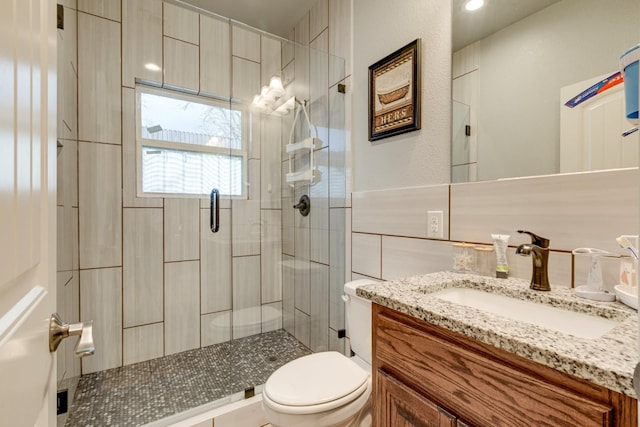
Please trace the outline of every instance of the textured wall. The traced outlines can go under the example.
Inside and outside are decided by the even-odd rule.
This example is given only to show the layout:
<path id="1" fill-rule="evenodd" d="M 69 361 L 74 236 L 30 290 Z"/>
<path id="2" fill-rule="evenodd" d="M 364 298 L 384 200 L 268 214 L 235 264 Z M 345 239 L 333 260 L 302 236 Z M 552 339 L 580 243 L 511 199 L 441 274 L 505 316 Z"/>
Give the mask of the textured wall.
<path id="1" fill-rule="evenodd" d="M 352 95 L 352 129 L 354 177 L 353 191 L 359 191 L 432 184 L 448 183 L 450 175 L 451 81 L 451 2 L 439 0 L 405 0 L 400 8 L 384 0 L 354 0 L 353 40 L 353 71 L 354 89 Z M 368 141 L 367 115 L 368 93 L 368 67 L 382 58 L 417 38 L 422 38 L 422 89 L 421 130 L 385 139 L 372 143 Z"/>

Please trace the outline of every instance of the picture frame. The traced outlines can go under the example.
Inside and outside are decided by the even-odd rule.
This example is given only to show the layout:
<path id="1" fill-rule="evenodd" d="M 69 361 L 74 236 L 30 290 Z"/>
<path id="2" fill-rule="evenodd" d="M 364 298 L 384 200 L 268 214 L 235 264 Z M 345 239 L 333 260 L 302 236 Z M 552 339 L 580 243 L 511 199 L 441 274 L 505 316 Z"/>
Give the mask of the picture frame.
<path id="1" fill-rule="evenodd" d="M 369 67 L 369 88 L 368 117 L 369 141 L 374 141 L 420 129 L 420 94 L 421 40 L 417 39 L 385 57 Z"/>

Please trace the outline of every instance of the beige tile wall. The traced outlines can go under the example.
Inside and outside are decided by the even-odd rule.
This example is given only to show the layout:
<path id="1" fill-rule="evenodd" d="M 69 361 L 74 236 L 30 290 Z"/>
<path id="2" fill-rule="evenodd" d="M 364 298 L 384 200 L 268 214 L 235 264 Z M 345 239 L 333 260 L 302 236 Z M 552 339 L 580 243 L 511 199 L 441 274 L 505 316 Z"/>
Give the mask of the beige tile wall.
<path id="1" fill-rule="evenodd" d="M 282 47 L 281 43 L 242 26 L 230 26 L 228 22 L 181 9 L 158 0 L 78 1 L 78 11 L 69 8 L 67 29 L 60 31 L 60 138 L 65 147 L 59 153 L 59 289 L 59 305 L 66 321 L 94 318 L 100 354 L 80 363 L 70 355 L 71 341 L 63 346 L 65 353 L 59 360 L 61 378 L 133 363 L 256 333 L 284 327 L 315 350 L 346 348 L 336 332 L 344 327 L 344 311 L 339 299 L 346 274 L 343 233 L 349 209 L 345 197 L 346 175 L 338 170 L 344 167 L 348 133 L 344 106 L 336 84 L 347 76 L 339 61 L 311 55 L 306 48 Z M 136 195 L 135 82 L 248 101 L 281 69 L 294 70 L 299 99 L 312 99 L 310 109 L 323 141 L 316 154 L 322 178 L 317 186 L 291 188 L 282 181 L 288 166 L 282 155 L 292 119 L 254 116 L 248 164 L 248 200 L 221 200 L 222 231 L 214 235 L 208 230 L 208 200 L 177 198 L 141 198 Z M 330 18 L 331 2 L 324 0 L 296 26 L 295 39 L 325 50 L 331 45 Z M 314 197 L 314 216 L 303 219 L 289 207 L 304 193 Z M 350 20 L 341 15 L 335 25 L 345 26 Z M 334 79 L 329 87 L 329 65 Z M 332 34 L 347 34 L 343 27 Z"/>
<path id="2" fill-rule="evenodd" d="M 344 338 L 338 338 L 338 331 L 344 329 L 344 305 L 341 299 L 344 282 L 350 277 L 349 258 L 345 251 L 351 241 L 348 220 L 350 213 L 348 178 L 350 165 L 349 150 L 350 58 L 351 37 L 351 1 L 319 0 L 299 22 L 289 35 L 289 39 L 345 59 L 338 59 L 307 51 L 300 47 L 282 49 L 283 79 L 293 78 L 294 93 L 302 99 L 310 99 L 309 112 L 321 143 L 315 147 L 315 160 L 322 180 L 312 186 L 296 185 L 294 189 L 286 185 L 282 187 L 283 283 L 283 327 L 315 351 L 332 350 L 349 351 Z M 302 194 L 308 194 L 312 201 L 311 214 L 305 218 L 286 207 L 296 203 Z M 296 135 L 300 138 L 317 134 L 298 124 Z M 338 83 L 347 84 L 346 93 L 338 93 Z M 284 118 L 282 130 L 289 129 L 291 121 Z M 286 159 L 282 165 L 282 175 L 289 171 Z M 288 133 L 282 136 L 283 145 L 288 142 Z"/>
<path id="3" fill-rule="evenodd" d="M 79 248 L 78 231 L 79 227 L 78 202 L 78 131 L 77 120 L 78 110 L 77 97 L 78 87 L 77 72 L 78 68 L 77 45 L 77 7 L 74 1 L 64 5 L 65 28 L 57 30 L 58 82 L 58 113 L 57 124 L 58 140 L 62 147 L 58 148 L 57 159 L 57 273 L 57 311 L 66 322 L 76 322 L 80 321 L 79 300 L 79 285 L 80 281 L 79 262 Z M 74 357 L 73 350 L 78 338 L 74 338 L 62 343 L 57 352 L 57 370 L 58 380 L 61 381 L 79 376 L 81 371 L 80 359 Z"/>
<path id="4" fill-rule="evenodd" d="M 622 170 L 510 179 L 495 181 L 353 193 L 352 278 L 370 277 L 387 280 L 413 275 L 451 269 L 451 242 L 470 242 L 490 245 L 492 233 L 510 234 L 508 260 L 511 276 L 530 279 L 532 267 L 530 258 L 515 255 L 515 249 L 519 244 L 530 242 L 529 237 L 516 233 L 521 228 L 550 239 L 549 277 L 552 286 L 569 287 L 584 284 L 589 264 L 570 254 L 577 247 L 595 247 L 624 254 L 614 240 L 620 234 L 637 234 L 638 202 L 638 169 Z M 445 210 L 445 226 L 449 227 L 449 239 L 427 239 L 425 235 L 427 210 Z M 616 285 L 618 263 L 610 262 L 603 264 L 608 289 Z"/>

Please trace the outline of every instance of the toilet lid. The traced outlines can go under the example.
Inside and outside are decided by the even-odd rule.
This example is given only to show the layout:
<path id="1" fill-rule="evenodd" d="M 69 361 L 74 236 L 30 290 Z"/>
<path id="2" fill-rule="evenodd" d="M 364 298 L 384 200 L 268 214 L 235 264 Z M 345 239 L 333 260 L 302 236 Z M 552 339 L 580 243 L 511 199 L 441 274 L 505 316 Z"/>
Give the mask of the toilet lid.
<path id="1" fill-rule="evenodd" d="M 354 362 L 338 352 L 321 352 L 302 357 L 286 364 L 278 369 L 270 376 L 265 385 L 264 391 L 272 401 L 281 405 L 292 406 L 307 406 L 318 405 L 337 400 L 348 395 L 361 388 L 366 384 L 369 374 Z"/>

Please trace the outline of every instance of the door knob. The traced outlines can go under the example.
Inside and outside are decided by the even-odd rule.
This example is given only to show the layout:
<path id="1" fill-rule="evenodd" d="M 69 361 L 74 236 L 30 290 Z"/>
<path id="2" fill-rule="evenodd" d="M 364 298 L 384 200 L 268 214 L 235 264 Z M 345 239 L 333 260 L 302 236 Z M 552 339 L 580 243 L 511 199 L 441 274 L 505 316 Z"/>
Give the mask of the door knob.
<path id="1" fill-rule="evenodd" d="M 53 313 L 50 319 L 49 334 L 49 348 L 50 352 L 56 351 L 61 341 L 67 337 L 77 335 L 80 337 L 74 351 L 77 357 L 82 357 L 95 354 L 95 348 L 92 333 L 92 327 L 93 321 L 81 322 L 73 324 L 65 324 L 57 313 Z"/>

